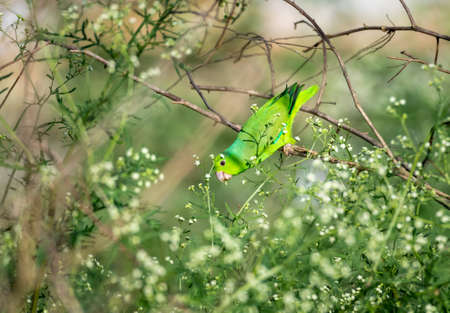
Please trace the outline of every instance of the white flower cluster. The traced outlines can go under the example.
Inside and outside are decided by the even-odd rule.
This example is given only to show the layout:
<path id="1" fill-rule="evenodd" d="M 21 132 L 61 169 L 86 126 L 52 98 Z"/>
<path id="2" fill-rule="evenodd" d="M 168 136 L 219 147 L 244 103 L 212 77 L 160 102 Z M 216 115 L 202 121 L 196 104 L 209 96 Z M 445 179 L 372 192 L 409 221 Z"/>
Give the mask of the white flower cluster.
<path id="1" fill-rule="evenodd" d="M 140 230 L 142 222 L 142 217 L 138 214 L 134 214 L 128 210 L 123 210 L 121 211 L 112 206 L 108 210 L 110 216 L 115 222 L 112 230 L 114 235 L 118 237 L 137 234 Z M 139 239 L 137 243 L 135 244 L 139 243 Z"/>
<path id="2" fill-rule="evenodd" d="M 180 244 L 182 232 L 181 228 L 177 227 L 173 227 L 171 231 L 169 232 L 163 232 L 161 235 L 161 240 L 165 242 L 169 243 L 169 249 L 172 251 L 177 251 L 180 246 Z"/>
<path id="3" fill-rule="evenodd" d="M 224 245 L 226 249 L 226 253 L 224 256 L 224 261 L 226 264 L 230 264 L 234 262 L 238 262 L 243 259 L 243 255 L 241 249 L 241 241 L 237 238 L 233 237 L 223 225 L 218 220 L 214 218 L 212 222 L 214 230 L 217 234 Z"/>
<path id="4" fill-rule="evenodd" d="M 107 30 L 108 23 L 113 24 L 119 27 L 123 26 L 125 16 L 128 12 L 129 8 L 128 6 L 121 7 L 117 4 L 112 4 L 107 8 L 105 8 L 103 12 L 99 15 L 94 23 L 93 22 L 92 29 L 98 33 Z"/>
<path id="5" fill-rule="evenodd" d="M 197 154 L 193 154 L 194 161 L 194 165 L 198 167 L 201 164 L 199 156 Z"/>
<path id="6" fill-rule="evenodd" d="M 221 254 L 220 248 L 214 245 L 206 245 L 208 246 L 203 246 L 195 250 L 190 254 L 190 258 L 188 262 L 187 261 L 187 265 L 190 269 L 194 270 L 199 266 L 204 264 L 209 259 L 211 259 L 216 257 Z"/>
<path id="7" fill-rule="evenodd" d="M 159 281 L 166 275 L 166 269 L 162 266 L 160 264 L 157 258 L 149 256 L 145 250 L 139 250 L 136 254 L 136 259 L 142 267 L 134 269 L 131 274 L 121 278 L 120 282 L 124 289 L 129 291 L 136 290 L 142 290 L 146 298 L 151 301 L 154 300 L 159 303 L 163 303 L 166 299 L 167 285 Z"/>
<path id="8" fill-rule="evenodd" d="M 151 67 L 145 71 L 141 72 L 139 76 L 142 79 L 152 78 L 160 75 L 161 73 L 161 71 L 159 67 L 157 66 L 153 67 Z"/>

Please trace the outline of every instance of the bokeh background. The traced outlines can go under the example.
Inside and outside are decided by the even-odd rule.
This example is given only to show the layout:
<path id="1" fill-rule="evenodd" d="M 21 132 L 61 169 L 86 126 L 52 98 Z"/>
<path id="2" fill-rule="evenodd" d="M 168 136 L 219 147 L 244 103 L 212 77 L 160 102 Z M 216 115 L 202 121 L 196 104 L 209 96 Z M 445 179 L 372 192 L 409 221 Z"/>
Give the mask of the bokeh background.
<path id="1" fill-rule="evenodd" d="M 118 90 L 117 102 L 112 104 L 116 113 L 125 110 L 134 116 L 128 126 L 128 135 L 118 153 L 125 153 L 125 148 L 130 145 L 138 149 L 146 147 L 160 158 L 160 167 L 166 179 L 145 192 L 142 199 L 150 205 L 160 207 L 161 219 L 174 224 L 174 215 L 185 211 L 185 201 L 191 197 L 188 186 L 202 181 L 211 168 L 212 163 L 209 155 L 220 153 L 233 141 L 236 134 L 230 129 L 215 123 L 184 107 L 156 97 L 150 90 L 137 85 L 132 94 L 127 94 L 125 90 Z M 414 32 L 398 32 L 386 46 L 361 58 L 355 57 L 347 63 L 351 79 L 363 106 L 387 142 L 398 134 L 398 122 L 385 113 L 391 96 L 406 100 L 410 123 L 414 125 L 412 136 L 419 141 L 427 135 L 434 112 L 430 107 L 434 100 L 430 88 L 425 88 L 430 78 L 421 68 L 420 64 L 412 64 L 389 84 L 388 80 L 401 68 L 402 62 L 388 59 L 388 55 L 399 57 L 402 50 L 431 63 L 435 53 L 435 38 Z M 409 25 L 409 21 L 399 2 L 390 0 L 367 1 L 351 0 L 332 1 L 320 0 L 303 0 L 302 5 L 328 34 L 364 25 Z M 205 66 L 193 73 L 196 84 L 228 86 L 254 90 L 267 94 L 270 90 L 270 73 L 266 58 L 261 48 L 256 46 L 246 52 L 259 53 L 258 57 L 244 58 L 236 63 L 231 60 Z M 300 24 L 295 29 L 293 23 L 301 19 L 297 12 L 281 1 L 261 1 L 252 1 L 241 18 L 229 28 L 244 33 L 255 33 L 268 39 L 313 34 L 310 28 Z M 369 130 L 354 107 L 344 80 L 332 54 L 328 53 L 329 66 L 328 83 L 322 100 L 337 103 L 321 105 L 321 110 L 337 119 L 347 118 L 352 126 L 363 131 Z M 56 1 L 34 1 L 35 14 L 31 17 L 24 0 L 0 1 L 1 24 L 4 29 L 14 22 L 18 14 L 24 17 L 36 19 L 41 27 L 56 30 L 63 27 Z M 408 0 L 408 4 L 418 24 L 445 34 L 450 33 L 450 2 L 437 0 L 430 1 Z M 230 120 L 242 124 L 249 117 L 251 103 L 263 104 L 266 100 L 235 93 L 205 92 L 208 102 Z M 164 89 L 169 88 L 179 78 L 171 60 L 163 57 L 171 50 L 159 49 L 143 56 L 136 73 L 150 72 L 149 82 Z M 279 92 L 285 87 L 284 82 L 308 55 L 300 48 L 272 44 L 272 56 Z M 238 208 L 254 189 L 253 184 L 243 184 L 241 180 L 252 181 L 255 177 L 255 171 L 251 170 L 224 185 L 213 179 L 211 183 L 216 192 L 216 202 L 227 202 L 231 208 Z M 332 41 L 346 60 L 385 34 L 378 31 L 369 31 L 338 38 Z M 109 74 L 98 64 L 90 77 L 79 77 L 73 83 L 79 86 L 73 96 L 76 101 L 83 101 L 101 90 Z M 9 121 L 16 121 L 24 103 L 34 96 L 34 88 L 21 79 L 2 111 Z M 316 74 L 323 68 L 321 52 L 288 81 L 320 85 L 321 76 Z M 183 49 L 190 49 L 196 53 L 182 55 L 182 63 L 192 68 L 201 63 L 205 48 L 199 53 L 195 45 L 204 35 L 202 29 L 190 32 Z M 48 71 L 49 64 L 36 62 L 26 73 L 33 80 L 37 91 L 48 89 L 48 82 L 43 78 Z M 173 87 L 172 92 L 203 107 L 199 97 L 191 88 L 186 77 Z M 3 35 L 0 39 L 0 65 L 10 61 L 17 53 L 17 46 Z M 308 114 L 300 113 L 296 121 L 293 132 L 301 137 L 300 144 L 309 147 L 311 134 L 304 121 Z M 223 45 L 214 58 L 221 58 L 237 53 L 247 40 L 236 39 Z M 104 115 L 101 129 L 92 134 L 98 141 L 100 147 L 113 124 L 113 113 Z M 442 40 L 440 44 L 439 62 L 445 68 L 449 67 L 450 44 Z M 204 47 L 210 47 L 216 42 L 221 30 L 211 25 Z M 49 105 L 42 114 L 41 123 L 54 119 L 56 113 Z M 8 170 L 0 172 L 0 189 L 4 187 L 8 178 Z M 357 150 L 367 144 L 354 137 L 352 142 Z M 63 155 L 66 148 L 58 144 L 59 138 L 50 139 Z M 300 40 L 302 44 L 314 42 L 317 36 Z M 0 89 L 12 82 L 12 77 L 1 82 Z M 195 1 L 199 7 L 207 7 L 208 1 Z M 44 50 L 39 55 L 49 57 L 53 53 Z M 198 156 L 200 166 L 194 166 L 194 154 Z M 275 163 L 279 156 L 275 155 L 267 163 Z M 20 71 L 20 63 L 11 70 Z M 193 17 L 188 18 L 193 23 L 199 22 Z M 9 197 L 14 202 L 18 195 Z M 225 38 L 231 38 L 231 31 Z M 26 126 L 21 130 L 26 133 Z"/>

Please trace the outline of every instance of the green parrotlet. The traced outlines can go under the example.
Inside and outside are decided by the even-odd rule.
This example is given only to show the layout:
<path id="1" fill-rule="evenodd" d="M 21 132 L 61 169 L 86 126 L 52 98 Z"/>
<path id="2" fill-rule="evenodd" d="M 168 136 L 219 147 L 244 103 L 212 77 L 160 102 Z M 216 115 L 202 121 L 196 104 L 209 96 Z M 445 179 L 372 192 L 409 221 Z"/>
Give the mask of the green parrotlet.
<path id="1" fill-rule="evenodd" d="M 315 95 L 318 90 L 318 86 L 314 85 L 302 91 L 303 85 L 299 85 L 295 83 L 279 94 L 269 100 L 251 116 L 243 126 L 236 139 L 230 147 L 216 157 L 214 161 L 217 178 L 223 182 L 229 180 L 234 176 L 260 163 L 270 156 L 276 151 L 287 144 L 293 144 L 296 142 L 292 135 L 292 125 L 295 117 L 302 105 Z"/>

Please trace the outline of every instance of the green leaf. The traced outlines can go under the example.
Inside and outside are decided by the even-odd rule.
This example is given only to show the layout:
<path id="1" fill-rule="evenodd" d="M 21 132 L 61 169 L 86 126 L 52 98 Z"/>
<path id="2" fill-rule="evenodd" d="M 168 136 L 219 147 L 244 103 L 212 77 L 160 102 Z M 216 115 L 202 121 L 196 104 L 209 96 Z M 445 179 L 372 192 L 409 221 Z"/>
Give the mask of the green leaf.
<path id="1" fill-rule="evenodd" d="M 12 72 L 9 73 L 3 76 L 0 76 L 0 81 L 6 79 L 12 75 L 14 73 Z"/>

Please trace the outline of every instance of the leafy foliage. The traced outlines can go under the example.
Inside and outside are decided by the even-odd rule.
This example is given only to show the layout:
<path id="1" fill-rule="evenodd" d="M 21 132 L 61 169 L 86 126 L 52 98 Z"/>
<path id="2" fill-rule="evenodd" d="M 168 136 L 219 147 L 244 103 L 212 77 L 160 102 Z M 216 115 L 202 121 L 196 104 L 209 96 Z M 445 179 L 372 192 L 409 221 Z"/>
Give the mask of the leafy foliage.
<path id="1" fill-rule="evenodd" d="M 157 63 L 162 60 L 171 66 L 180 82 L 190 58 L 206 62 L 216 53 L 213 49 L 201 56 L 209 30 L 215 27 L 207 17 L 199 15 L 200 22 L 194 23 L 185 16 L 196 12 L 189 0 L 153 1 L 58 1 L 61 23 L 55 32 L 17 15 L 17 22 L 2 31 L 18 48 L 17 60 L 22 60 L 24 69 L 31 60 L 45 62 L 48 88 L 44 91 L 31 84 L 36 102 L 26 106 L 13 126 L 1 115 L 0 165 L 9 175 L 1 200 L 0 249 L 0 306 L 9 312 L 354 312 L 447 312 L 450 307 L 448 234 L 450 225 L 449 211 L 430 185 L 445 191 L 450 184 L 448 116 L 449 103 L 444 77 L 435 64 L 423 65 L 421 75 L 430 79 L 428 88 L 435 97 L 425 104 L 434 118 L 428 133 L 417 135 L 409 117 L 410 97 L 385 99 L 386 115 L 395 119 L 398 132 L 389 144 L 400 160 L 395 163 L 382 148 L 356 145 L 353 137 L 343 130 L 351 122 L 341 118 L 336 126 L 316 118 L 306 119 L 311 138 L 306 144 L 310 149 L 305 158 L 273 158 L 223 186 L 211 179 L 213 154 L 208 159 L 194 155 L 194 164 L 204 178 L 189 187 L 183 207 L 167 222 L 168 208 L 151 205 L 143 200 L 146 191 L 165 180 L 159 168 L 166 156 L 150 151 L 156 143 L 148 142 L 149 148 L 135 146 L 144 132 L 131 133 L 140 117 L 132 105 L 139 92 L 135 82 L 150 84 L 164 72 Z M 215 23 L 228 26 L 242 17 L 249 5 L 247 1 L 224 1 L 214 1 Z M 239 61 L 256 38 L 268 49 L 266 40 L 249 32 L 247 37 L 233 30 L 234 38 L 249 40 L 234 53 L 221 58 Z M 32 105 L 39 108 L 29 139 L 16 133 Z M 50 48 L 40 60 L 28 48 L 36 42 Z M 237 206 L 233 198 L 236 190 L 248 196 Z M 0 81 L 10 82 L 15 71 L 0 74 Z M 257 148 L 270 126 L 269 122 L 260 138 L 252 138 Z M 224 43 L 220 33 L 219 40 L 212 43 L 216 49 Z M 2 96 L 14 87 L 12 83 L 0 91 Z M 52 112 L 44 116 L 38 115 L 50 105 Z M 150 104 L 164 99 L 161 92 Z M 205 30 L 203 40 L 195 32 Z M 402 175 L 401 168 L 408 169 L 409 176 Z M 105 70 L 106 78 L 98 73 Z"/>

